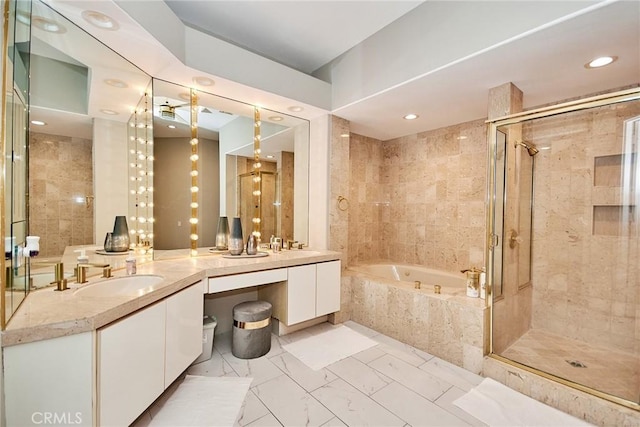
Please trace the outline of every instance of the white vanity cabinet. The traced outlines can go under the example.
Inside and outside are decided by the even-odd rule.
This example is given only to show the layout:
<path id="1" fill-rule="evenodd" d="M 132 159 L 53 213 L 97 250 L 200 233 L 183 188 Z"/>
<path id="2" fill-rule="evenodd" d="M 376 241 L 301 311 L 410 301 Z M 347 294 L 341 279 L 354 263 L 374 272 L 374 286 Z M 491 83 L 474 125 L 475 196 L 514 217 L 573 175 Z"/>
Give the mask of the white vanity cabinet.
<path id="1" fill-rule="evenodd" d="M 203 307 L 202 284 L 198 283 L 125 318 L 98 330 L 97 335 L 97 367 L 98 425 L 128 425 L 138 417 L 202 352 L 202 329 Z"/>
<path id="2" fill-rule="evenodd" d="M 340 278 L 341 274 L 340 261 L 330 261 L 320 263 L 289 267 L 286 282 L 263 287 L 259 291 L 259 298 L 271 302 L 273 309 L 273 316 L 288 326 L 296 324 L 340 310 Z"/>

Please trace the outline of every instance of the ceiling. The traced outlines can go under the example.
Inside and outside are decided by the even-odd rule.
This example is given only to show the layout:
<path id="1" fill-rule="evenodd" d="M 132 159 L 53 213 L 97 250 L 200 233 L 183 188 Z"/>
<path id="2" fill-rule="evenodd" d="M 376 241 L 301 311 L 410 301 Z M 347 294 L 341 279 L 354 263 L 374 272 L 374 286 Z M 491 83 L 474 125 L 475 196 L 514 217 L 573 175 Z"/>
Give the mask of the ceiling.
<path id="1" fill-rule="evenodd" d="M 333 1 L 329 0 L 317 1 L 213 1 L 191 0 L 165 0 L 165 2 L 185 24 L 302 72 L 309 74 L 329 62 L 419 5 L 422 1 L 395 0 L 391 1 Z"/>
<path id="2" fill-rule="evenodd" d="M 333 82 L 333 105 L 328 112 L 350 121 L 351 131 L 365 136 L 385 140 L 486 117 L 489 89 L 511 81 L 523 91 L 525 109 L 640 83 L 640 1 L 582 1 L 564 2 L 580 12 L 538 25 L 507 40 L 476 50 L 414 73 L 394 84 L 378 88 L 348 102 L 337 102 L 336 94 L 345 88 Z M 362 73 L 383 79 L 394 59 L 410 60 L 428 58 L 432 51 L 423 52 L 415 46 L 391 53 L 389 61 L 371 69 L 366 61 L 372 59 L 362 46 L 428 6 L 449 3 L 433 1 L 319 1 L 307 0 L 285 1 L 194 1 L 190 0 L 142 1 L 142 17 L 133 15 L 124 7 L 133 4 L 135 0 L 121 2 L 68 0 L 45 0 L 73 21 L 154 77 L 189 86 L 193 76 L 202 75 L 215 79 L 215 85 L 205 91 L 283 112 L 300 101 L 207 73 L 183 64 L 166 45 L 176 40 L 165 30 L 169 41 L 156 39 L 139 24 L 145 16 L 151 21 L 163 22 L 154 13 L 153 5 L 163 5 L 176 21 L 210 35 L 214 35 L 237 46 L 308 74 L 321 67 L 338 63 L 348 55 L 364 55 L 355 62 L 362 67 Z M 120 24 L 120 31 L 97 30 L 82 20 L 81 12 L 86 9 L 100 10 L 116 19 Z M 440 27 L 427 28 L 429 36 L 445 51 L 472 44 L 466 35 L 448 45 L 437 38 L 449 22 L 442 22 Z M 600 69 L 587 70 L 583 64 L 602 54 L 616 55 L 619 59 L 611 65 Z M 295 115 L 308 119 L 327 113 L 327 109 L 306 103 L 304 111 Z M 477 20 L 478 36 L 496 26 L 496 22 Z M 419 114 L 418 120 L 408 121 L 401 118 L 409 112 Z M 192 53 L 207 58 L 207 52 L 202 50 Z"/>
<path id="3" fill-rule="evenodd" d="M 488 89 L 510 81 L 523 90 L 525 109 L 563 100 L 640 83 L 640 1 L 604 2 L 586 13 L 576 13 L 574 17 L 542 26 L 522 36 L 428 72 L 344 106 L 333 109 L 333 113 L 350 121 L 353 132 L 383 140 L 486 117 Z M 174 13 L 187 25 L 304 72 L 311 73 L 423 3 L 404 1 L 215 1 L 165 0 Z M 620 60 L 604 69 L 587 70 L 583 65 L 595 57 L 602 54 L 616 55 Z M 411 122 L 401 119 L 408 112 L 419 114 L 419 119 Z M 598 2 L 582 2 L 585 9 Z"/>

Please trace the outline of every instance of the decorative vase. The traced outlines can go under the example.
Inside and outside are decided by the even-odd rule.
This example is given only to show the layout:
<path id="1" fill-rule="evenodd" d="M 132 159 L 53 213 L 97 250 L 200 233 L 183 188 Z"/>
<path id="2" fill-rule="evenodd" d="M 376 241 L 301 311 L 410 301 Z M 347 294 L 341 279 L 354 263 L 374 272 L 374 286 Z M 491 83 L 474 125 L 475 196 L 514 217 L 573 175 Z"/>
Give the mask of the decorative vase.
<path id="1" fill-rule="evenodd" d="M 107 232 L 105 236 L 104 245 L 104 250 L 107 252 L 113 252 L 113 233 L 111 232 Z"/>
<path id="2" fill-rule="evenodd" d="M 227 250 L 229 242 L 230 234 L 228 219 L 226 216 L 219 217 L 216 238 L 216 250 Z"/>
<path id="3" fill-rule="evenodd" d="M 113 230 L 112 241 L 112 252 L 125 252 L 129 250 L 130 243 L 129 234 L 128 228 L 125 216 L 116 216 Z"/>
<path id="4" fill-rule="evenodd" d="M 253 234 L 251 234 L 248 238 L 246 246 L 246 254 L 249 255 L 257 255 L 258 243 L 257 237 Z"/>
<path id="5" fill-rule="evenodd" d="M 229 253 L 232 255 L 241 255 L 244 249 L 244 241 L 243 237 L 241 221 L 239 217 L 234 217 L 232 220 L 231 230 L 228 245 Z"/>

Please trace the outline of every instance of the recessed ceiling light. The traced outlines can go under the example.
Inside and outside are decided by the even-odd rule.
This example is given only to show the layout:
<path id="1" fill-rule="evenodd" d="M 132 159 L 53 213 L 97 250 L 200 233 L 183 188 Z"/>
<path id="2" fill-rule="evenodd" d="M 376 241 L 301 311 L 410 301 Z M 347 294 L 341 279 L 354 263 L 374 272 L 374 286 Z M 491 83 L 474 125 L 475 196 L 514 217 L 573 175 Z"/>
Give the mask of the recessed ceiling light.
<path id="1" fill-rule="evenodd" d="M 348 138 L 350 136 L 349 133 L 344 133 L 340 135 L 340 136 L 344 138 Z"/>
<path id="2" fill-rule="evenodd" d="M 289 111 L 296 112 L 300 112 L 304 110 L 304 108 L 300 106 L 292 106 L 288 108 Z"/>
<path id="3" fill-rule="evenodd" d="M 168 125 L 167 127 L 171 129 L 175 129 L 177 127 L 174 125 Z"/>
<path id="4" fill-rule="evenodd" d="M 50 33 L 54 33 L 61 34 L 66 32 L 66 28 L 60 24 L 50 19 L 37 16 L 33 16 L 31 20 L 32 24 L 36 27 L 42 30 Z"/>
<path id="5" fill-rule="evenodd" d="M 459 136 L 455 139 L 459 140 L 463 140 L 469 138 L 466 136 L 462 135 L 460 136 Z"/>
<path id="6" fill-rule="evenodd" d="M 108 16 L 100 12 L 89 10 L 84 10 L 81 15 L 84 19 L 91 24 L 99 28 L 107 30 L 114 31 L 119 29 L 119 25 L 115 20 Z"/>
<path id="7" fill-rule="evenodd" d="M 594 59 L 585 65 L 585 68 L 589 69 L 602 67 L 610 64 L 617 60 L 619 58 L 616 56 L 603 56 Z"/>
<path id="8" fill-rule="evenodd" d="M 116 111 L 108 109 L 102 109 L 100 110 L 103 114 L 112 115 L 117 115 L 120 114 Z"/>
<path id="9" fill-rule="evenodd" d="M 419 116 L 417 114 L 411 113 L 406 115 L 403 118 L 407 120 L 413 120 L 418 118 Z"/>
<path id="10" fill-rule="evenodd" d="M 33 120 L 32 119 L 31 124 L 38 126 L 45 126 L 47 123 L 43 121 L 37 120 Z"/>
<path id="11" fill-rule="evenodd" d="M 280 116 L 272 116 L 268 118 L 270 119 L 268 120 L 275 121 L 281 121 L 284 119 Z"/>
<path id="12" fill-rule="evenodd" d="M 267 155 L 266 158 L 270 159 L 274 159 L 276 157 L 273 155 Z"/>
<path id="13" fill-rule="evenodd" d="M 191 98 L 190 93 L 186 92 L 183 92 L 179 94 L 178 97 L 183 100 L 188 101 L 190 102 Z"/>
<path id="14" fill-rule="evenodd" d="M 201 86 L 210 86 L 214 85 L 215 81 L 210 78 L 203 76 L 197 76 L 193 78 L 194 83 L 195 83 Z"/>
<path id="15" fill-rule="evenodd" d="M 129 85 L 125 82 L 121 80 L 117 79 L 105 79 L 104 82 L 109 85 L 114 87 L 121 88 L 127 88 L 128 86 Z"/>

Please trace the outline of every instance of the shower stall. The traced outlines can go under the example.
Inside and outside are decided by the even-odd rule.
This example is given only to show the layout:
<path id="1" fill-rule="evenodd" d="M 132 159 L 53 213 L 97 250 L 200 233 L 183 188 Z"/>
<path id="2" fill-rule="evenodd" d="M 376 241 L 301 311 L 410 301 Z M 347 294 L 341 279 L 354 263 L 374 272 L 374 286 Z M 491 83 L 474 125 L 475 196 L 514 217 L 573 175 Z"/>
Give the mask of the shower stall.
<path id="1" fill-rule="evenodd" d="M 640 147 L 640 87 L 496 119 L 489 124 L 490 160 L 487 278 L 491 291 L 490 357 L 634 409 L 640 409 L 640 208 L 640 170 L 638 155 Z"/>

